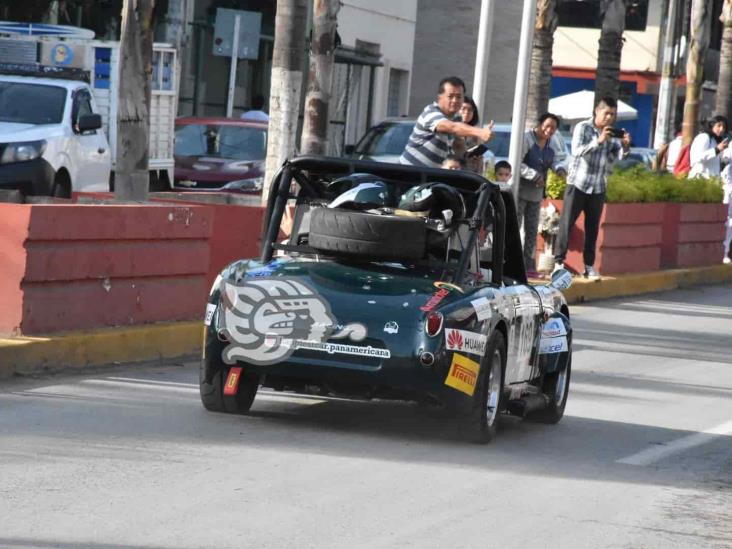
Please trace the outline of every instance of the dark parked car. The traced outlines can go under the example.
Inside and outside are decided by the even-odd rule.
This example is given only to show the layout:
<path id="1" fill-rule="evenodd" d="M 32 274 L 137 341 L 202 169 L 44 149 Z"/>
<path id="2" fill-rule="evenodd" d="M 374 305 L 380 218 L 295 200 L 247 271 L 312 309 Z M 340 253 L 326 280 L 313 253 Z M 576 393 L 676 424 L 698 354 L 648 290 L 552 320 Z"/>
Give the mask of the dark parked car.
<path id="1" fill-rule="evenodd" d="M 560 290 L 571 284 L 571 276 L 564 269 L 554 273 L 551 284 L 534 286 L 527 282 L 513 197 L 474 173 L 344 159 L 301 157 L 286 163 L 271 184 L 261 257 L 236 261 L 225 268 L 214 282 L 206 308 L 204 353 L 200 373 L 200 394 L 203 405 L 211 411 L 247 414 L 261 385 L 280 391 L 311 392 L 349 397 L 412 400 L 434 405 L 455 413 L 459 428 L 471 441 L 486 442 L 494 437 L 501 412 L 555 424 L 562 418 L 567 400 L 571 369 L 572 333 L 567 302 Z M 281 221 L 289 200 L 293 177 L 299 186 L 290 237 L 278 242 Z"/>
<path id="2" fill-rule="evenodd" d="M 174 189 L 179 190 L 223 190 L 236 192 L 259 193 L 263 183 L 267 143 L 267 124 L 228 118 L 189 117 L 176 119 L 175 142 L 175 174 Z"/>

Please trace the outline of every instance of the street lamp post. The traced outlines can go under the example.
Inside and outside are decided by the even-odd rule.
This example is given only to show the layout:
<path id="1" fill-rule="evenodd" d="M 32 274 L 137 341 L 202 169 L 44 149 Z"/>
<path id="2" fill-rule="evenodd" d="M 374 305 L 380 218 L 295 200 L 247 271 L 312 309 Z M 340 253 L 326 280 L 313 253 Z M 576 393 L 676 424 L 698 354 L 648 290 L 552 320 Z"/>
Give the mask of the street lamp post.
<path id="1" fill-rule="evenodd" d="M 523 138 L 526 114 L 526 107 L 531 53 L 536 13 L 536 0 L 524 0 L 522 18 L 516 82 L 515 87 L 509 155 L 509 159 L 512 169 L 512 192 L 517 203 L 520 177 L 521 154 L 523 145 Z"/>
<path id="2" fill-rule="evenodd" d="M 473 100 L 477 103 L 479 120 L 484 120 L 484 110 L 485 91 L 487 80 L 489 57 L 493 25 L 495 0 L 481 0 L 481 6 L 475 68 L 472 94 Z"/>

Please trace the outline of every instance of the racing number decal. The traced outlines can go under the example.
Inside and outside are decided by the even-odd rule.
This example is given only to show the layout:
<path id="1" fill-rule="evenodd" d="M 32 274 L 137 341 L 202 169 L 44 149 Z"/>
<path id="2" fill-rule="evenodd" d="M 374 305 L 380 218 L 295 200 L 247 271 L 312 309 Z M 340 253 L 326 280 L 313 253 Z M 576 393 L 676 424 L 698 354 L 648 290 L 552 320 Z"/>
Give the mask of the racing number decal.
<path id="1" fill-rule="evenodd" d="M 539 305 L 531 295 L 523 294 L 515 294 L 510 297 L 514 304 L 513 343 L 513 347 L 516 354 L 516 364 L 520 369 L 529 364 L 536 339 L 537 323 L 537 316 L 539 313 Z"/>

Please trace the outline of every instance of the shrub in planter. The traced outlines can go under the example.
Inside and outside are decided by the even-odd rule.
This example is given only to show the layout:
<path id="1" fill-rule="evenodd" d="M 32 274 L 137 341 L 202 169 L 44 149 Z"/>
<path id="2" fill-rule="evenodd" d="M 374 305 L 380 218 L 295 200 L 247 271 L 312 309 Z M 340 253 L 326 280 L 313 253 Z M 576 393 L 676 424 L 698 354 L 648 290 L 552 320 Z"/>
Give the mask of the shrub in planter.
<path id="1" fill-rule="evenodd" d="M 607 203 L 658 202 L 718 203 L 722 201 L 723 193 L 721 181 L 715 178 L 711 179 L 698 178 L 692 179 L 678 179 L 669 173 L 651 171 L 639 166 L 624 170 L 616 170 L 609 175 L 606 199 Z M 557 199 L 563 198 L 566 180 L 551 171 L 548 177 L 546 190 L 548 198 Z"/>

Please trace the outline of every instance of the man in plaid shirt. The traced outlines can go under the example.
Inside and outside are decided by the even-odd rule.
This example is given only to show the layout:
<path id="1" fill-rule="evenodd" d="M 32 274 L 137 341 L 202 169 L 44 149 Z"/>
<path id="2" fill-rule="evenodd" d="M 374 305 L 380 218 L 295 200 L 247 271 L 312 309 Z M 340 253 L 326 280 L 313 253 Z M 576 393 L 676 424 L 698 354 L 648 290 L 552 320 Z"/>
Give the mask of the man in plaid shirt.
<path id="1" fill-rule="evenodd" d="M 630 134 L 622 129 L 622 137 L 613 137 L 614 130 L 612 126 L 615 121 L 617 112 L 617 102 L 614 98 L 606 97 L 600 100 L 595 108 L 593 117 L 578 124 L 575 128 L 572 141 L 572 157 L 569 169 L 555 252 L 555 270 L 562 268 L 566 256 L 570 231 L 580 214 L 584 211 L 585 217 L 584 225 L 585 231 L 583 257 L 585 266 L 584 277 L 595 279 L 599 277 L 594 268 L 596 242 L 605 199 L 608 174 L 614 162 L 626 155 L 630 146 Z"/>

